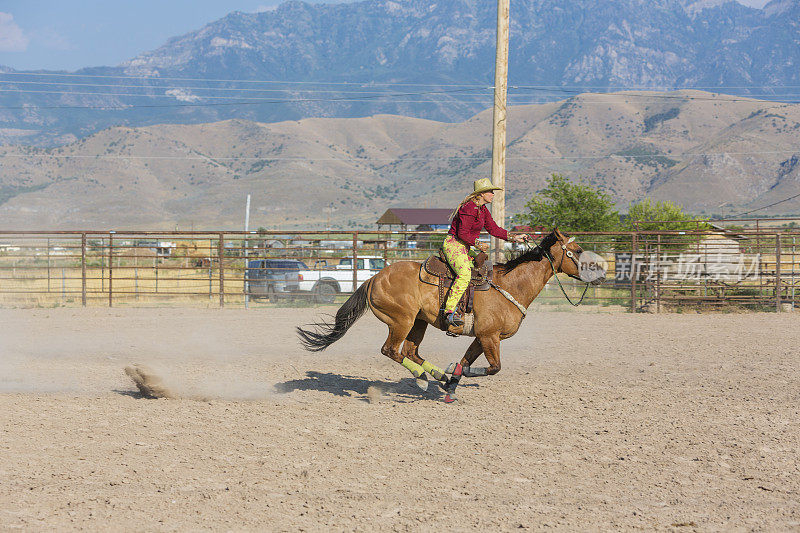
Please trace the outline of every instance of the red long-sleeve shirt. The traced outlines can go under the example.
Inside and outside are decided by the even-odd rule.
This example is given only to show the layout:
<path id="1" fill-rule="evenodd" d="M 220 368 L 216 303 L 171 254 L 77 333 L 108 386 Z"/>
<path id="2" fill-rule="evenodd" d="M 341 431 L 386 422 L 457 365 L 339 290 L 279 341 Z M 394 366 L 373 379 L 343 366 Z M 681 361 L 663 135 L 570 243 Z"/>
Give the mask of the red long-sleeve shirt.
<path id="1" fill-rule="evenodd" d="M 469 201 L 459 208 L 451 223 L 449 234 L 453 235 L 465 243 L 473 247 L 482 229 L 486 229 L 490 235 L 504 240 L 508 240 L 508 232 L 504 229 L 499 227 L 494 221 L 486 205 L 478 206 L 475 202 Z"/>

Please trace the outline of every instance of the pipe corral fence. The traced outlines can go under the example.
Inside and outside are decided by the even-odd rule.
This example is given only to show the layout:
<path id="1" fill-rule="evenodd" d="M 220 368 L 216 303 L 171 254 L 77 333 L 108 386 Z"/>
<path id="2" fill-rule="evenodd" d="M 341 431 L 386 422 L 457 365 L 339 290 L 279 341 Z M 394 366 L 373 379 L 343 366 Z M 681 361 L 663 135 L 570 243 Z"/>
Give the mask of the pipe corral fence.
<path id="1" fill-rule="evenodd" d="M 112 306 L 185 306 L 226 307 L 299 306 L 340 303 L 357 287 L 387 265 L 400 260 L 422 260 L 438 251 L 446 233 L 425 231 L 270 231 L 266 232 L 90 231 L 0 231 L 0 307 Z M 583 304 L 590 306 L 615 307 L 633 312 L 680 311 L 686 309 L 789 311 L 797 307 L 796 294 L 800 280 L 800 228 L 763 226 L 718 228 L 688 231 L 574 232 L 578 244 L 602 256 L 607 264 L 607 281 L 589 288 Z M 553 279 L 533 304 L 563 308 L 568 305 Z M 561 280 L 569 296 L 579 296 L 584 288 L 581 283 L 562 275 Z M 520 245 L 506 244 L 505 255 L 524 251 Z M 532 233 L 537 242 L 545 233 Z"/>

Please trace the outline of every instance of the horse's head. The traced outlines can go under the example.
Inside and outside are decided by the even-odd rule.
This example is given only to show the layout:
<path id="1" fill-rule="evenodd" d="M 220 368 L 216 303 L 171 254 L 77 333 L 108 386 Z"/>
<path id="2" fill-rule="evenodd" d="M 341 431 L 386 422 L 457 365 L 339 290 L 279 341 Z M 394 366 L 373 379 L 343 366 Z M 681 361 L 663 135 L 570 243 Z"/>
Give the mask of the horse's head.
<path id="1" fill-rule="evenodd" d="M 562 272 L 577 280 L 595 284 L 604 281 L 606 273 L 605 262 L 600 256 L 592 252 L 584 252 L 580 245 L 575 242 L 575 237 L 569 237 L 561 232 L 556 227 L 551 234 L 542 241 L 552 261 L 556 272 Z"/>

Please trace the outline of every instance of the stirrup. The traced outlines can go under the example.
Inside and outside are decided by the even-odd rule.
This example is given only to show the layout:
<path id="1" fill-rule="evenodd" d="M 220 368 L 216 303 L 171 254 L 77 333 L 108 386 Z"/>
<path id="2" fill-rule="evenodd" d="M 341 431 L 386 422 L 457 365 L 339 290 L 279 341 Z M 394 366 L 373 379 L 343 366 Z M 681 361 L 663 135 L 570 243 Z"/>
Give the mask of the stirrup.
<path id="1" fill-rule="evenodd" d="M 455 312 L 451 313 L 447 314 L 446 319 L 449 325 L 456 327 L 460 327 L 464 325 L 464 319 Z"/>

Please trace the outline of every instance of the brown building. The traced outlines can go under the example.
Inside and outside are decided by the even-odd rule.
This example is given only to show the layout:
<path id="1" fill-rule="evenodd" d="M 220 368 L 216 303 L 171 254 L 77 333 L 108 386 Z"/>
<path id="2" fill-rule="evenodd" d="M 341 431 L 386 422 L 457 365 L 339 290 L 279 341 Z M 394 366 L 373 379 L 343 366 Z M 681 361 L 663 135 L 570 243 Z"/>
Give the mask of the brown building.
<path id="1" fill-rule="evenodd" d="M 423 208 L 393 208 L 387 210 L 376 222 L 379 227 L 388 226 L 391 230 L 393 226 L 399 226 L 399 231 L 407 231 L 412 230 L 421 231 L 444 230 L 450 228 L 450 216 L 453 209 L 447 209 L 435 208 L 431 209 Z"/>

